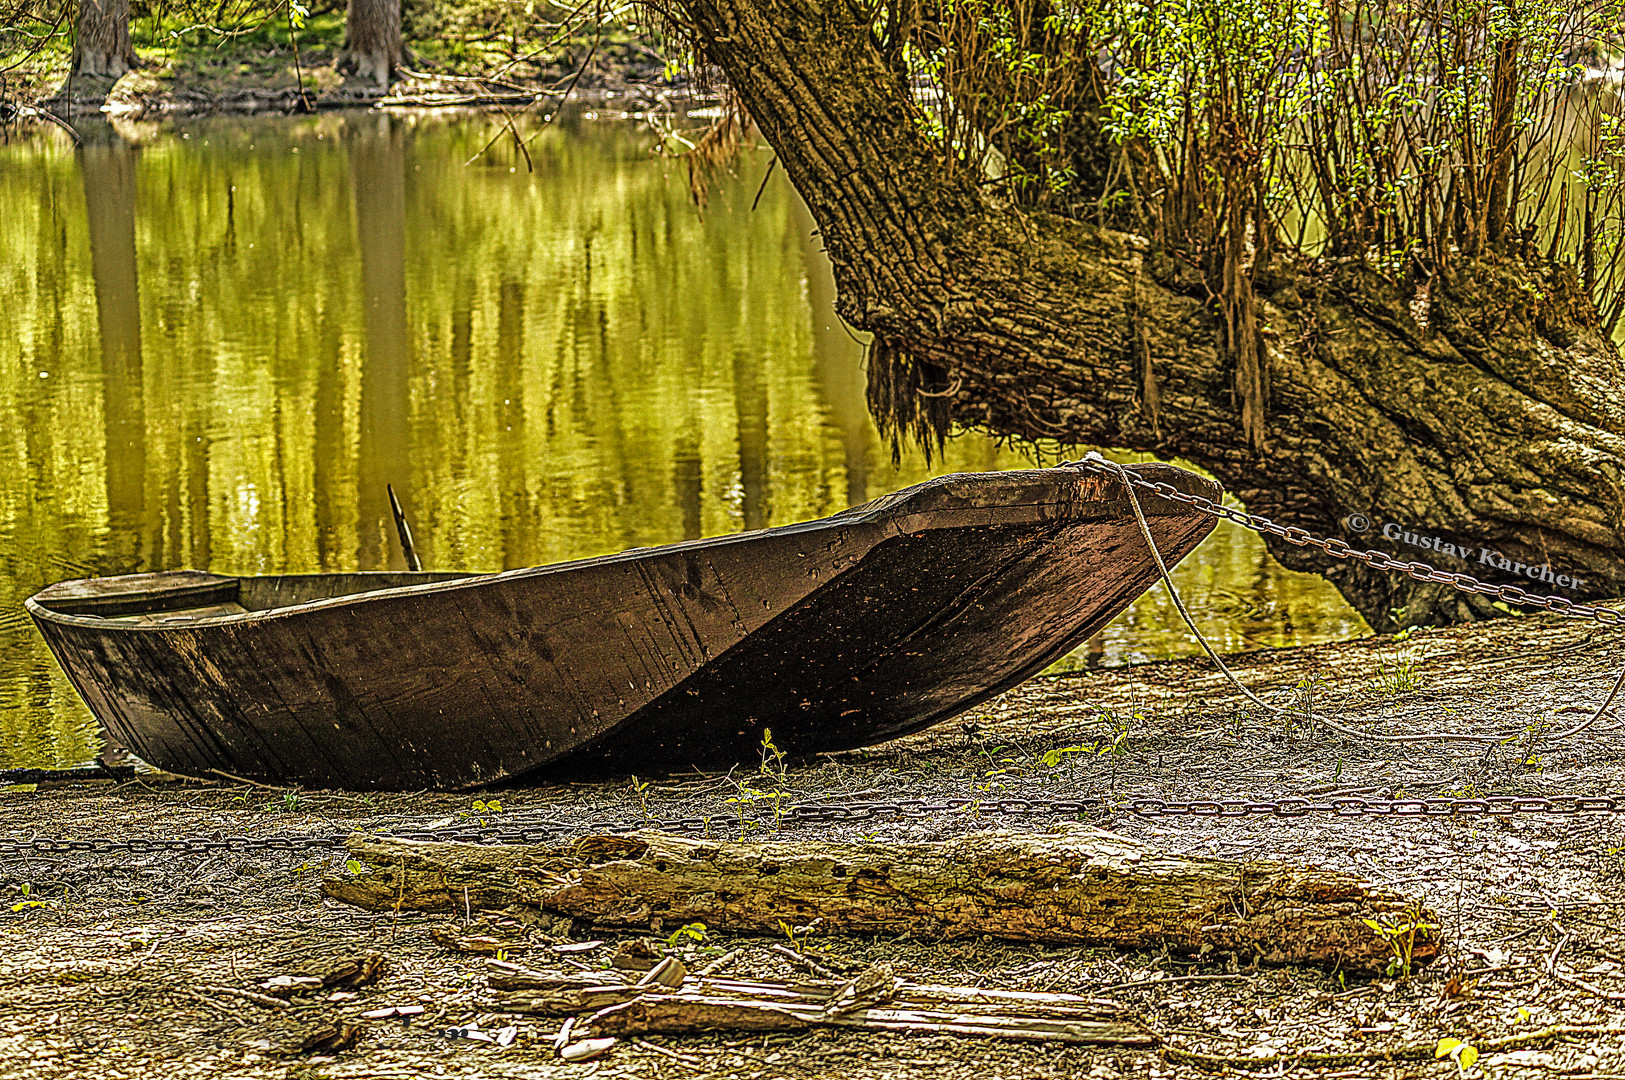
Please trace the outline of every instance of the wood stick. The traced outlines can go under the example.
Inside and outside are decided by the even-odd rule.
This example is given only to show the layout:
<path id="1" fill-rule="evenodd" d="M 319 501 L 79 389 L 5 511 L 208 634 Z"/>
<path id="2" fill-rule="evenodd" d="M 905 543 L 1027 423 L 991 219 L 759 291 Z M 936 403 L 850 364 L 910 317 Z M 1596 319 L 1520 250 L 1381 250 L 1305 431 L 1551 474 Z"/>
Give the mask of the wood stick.
<path id="1" fill-rule="evenodd" d="M 820 1002 L 792 1000 L 756 1000 L 746 997 L 686 994 L 648 995 L 601 1010 L 587 1021 L 594 1033 L 619 1036 L 650 1033 L 680 1034 L 719 1029 L 758 1031 L 785 1031 L 817 1026 L 850 1027 L 923 1033 L 946 1033 L 1037 1040 L 1137 1046 L 1155 1045 L 1155 1037 L 1137 1024 L 1111 1015 L 1081 1015 L 1062 1019 L 1018 1014 L 1015 1010 L 978 1012 L 901 1007 L 890 1004 L 831 1015 Z"/>
<path id="2" fill-rule="evenodd" d="M 265 994 L 226 986 L 208 985 L 199 988 L 206 993 L 222 994 L 250 1002 L 265 1008 L 278 1009 L 285 1009 L 291 1007 L 288 1001 Z"/>
<path id="3" fill-rule="evenodd" d="M 386 484 L 386 488 L 406 563 L 410 571 L 417 572 L 422 571 L 422 564 L 416 552 L 410 527 L 403 509 L 393 489 L 392 484 Z"/>
<path id="4" fill-rule="evenodd" d="M 1269 861 L 1242 862 L 1161 852 L 1120 836 L 1078 825 L 1047 833 L 981 832 L 936 843 L 722 842 L 650 833 L 582 838 L 562 847 L 534 845 L 493 846 L 353 838 L 347 847 L 369 872 L 331 874 L 322 885 L 328 896 L 371 910 L 456 910 L 467 887 L 477 906 L 499 908 L 515 902 L 600 925 L 636 928 L 702 922 L 712 929 L 775 936 L 783 919 L 802 924 L 821 917 L 824 932 L 933 938 L 995 937 L 1052 944 L 1235 954 L 1242 962 L 1304 964 L 1380 973 L 1393 955 L 1386 940 L 1361 920 L 1409 916 L 1421 910 L 1414 898 L 1344 873 Z M 1414 943 L 1413 963 L 1435 956 L 1437 942 L 1423 937 Z"/>

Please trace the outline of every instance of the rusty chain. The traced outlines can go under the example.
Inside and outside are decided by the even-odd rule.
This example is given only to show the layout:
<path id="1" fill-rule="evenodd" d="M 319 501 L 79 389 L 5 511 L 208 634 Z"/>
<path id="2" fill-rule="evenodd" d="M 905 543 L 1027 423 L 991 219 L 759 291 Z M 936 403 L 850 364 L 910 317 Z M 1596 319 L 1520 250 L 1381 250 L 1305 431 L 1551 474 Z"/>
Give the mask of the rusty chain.
<path id="1" fill-rule="evenodd" d="M 1004 798 L 939 800 L 913 799 L 868 802 L 801 804 L 784 808 L 776 823 L 777 827 L 964 816 L 972 820 L 988 817 L 1080 817 L 1087 814 L 1124 815 L 1141 818 L 1302 818 L 1308 816 L 1418 818 L 1505 817 L 1521 814 L 1625 814 L 1625 797 L 1574 795 L 1398 798 L 1382 799 L 1336 795 L 1318 799 L 1297 796 L 1271 799 L 1173 800 L 1135 796 L 1050 799 Z M 359 830 L 264 837 L 231 836 L 176 838 L 0 838 L 0 855 L 199 854 L 262 851 L 296 852 L 340 849 L 351 837 L 499 845 L 556 842 L 577 836 L 650 830 L 704 836 L 727 831 L 736 819 L 732 813 L 713 817 L 653 818 L 631 822 L 596 821 L 574 826 L 556 822 L 495 828 L 385 831 L 368 833 Z"/>
<path id="2" fill-rule="evenodd" d="M 1062 799 L 909 800 L 798 805 L 783 808 L 774 825 L 792 825 L 935 817 L 946 814 L 1001 817 L 1076 816 L 1092 813 L 1116 813 L 1142 817 L 1276 818 L 1293 819 L 1314 815 L 1443 818 L 1529 814 L 1625 813 L 1625 797 L 1564 795 L 1373 799 L 1356 797 L 1201 800 L 1166 800 L 1147 797 Z M 1515 604 L 1617 625 L 1625 621 L 1625 612 L 1556 596 L 1531 593 L 1516 586 L 1495 584 L 1374 549 L 1358 550 L 1341 539 L 1321 537 L 1295 526 L 1281 526 L 1268 519 L 1086 458 L 1057 465 L 1130 480 L 1135 487 L 1298 546 L 1314 546 L 1334 558 L 1358 560 L 1374 569 L 1400 571 L 1419 581 L 1434 582 Z M 90 839 L 0 838 L 0 855 L 126 854 L 336 850 L 357 832 L 332 832 L 295 836 Z M 370 834 L 380 839 L 513 844 L 555 841 L 574 835 L 647 829 L 695 835 L 710 835 L 713 818 L 690 817 L 673 819 L 645 819 L 635 823 L 599 821 L 576 827 L 555 824 L 505 829 L 459 829 L 392 831 Z"/>
<path id="3" fill-rule="evenodd" d="M 1377 570 L 1400 571 L 1419 581 L 1447 584 L 1461 591 L 1494 597 L 1507 603 L 1591 619 L 1610 626 L 1625 623 L 1625 612 L 1551 595 L 1531 593 L 1515 585 L 1499 585 L 1483 581 L 1465 573 L 1443 571 L 1425 562 L 1402 559 L 1377 549 L 1357 549 L 1341 539 L 1321 537 L 1296 526 L 1282 526 L 1265 517 L 1221 504 L 1200 495 L 1188 494 L 1167 483 L 1150 481 L 1129 472 L 1128 477 L 1135 487 L 1232 522 L 1259 533 L 1274 535 L 1296 546 L 1313 546 L 1334 558 L 1361 562 Z M 1061 462 L 1058 467 L 1076 468 L 1119 479 L 1116 469 L 1087 459 Z"/>

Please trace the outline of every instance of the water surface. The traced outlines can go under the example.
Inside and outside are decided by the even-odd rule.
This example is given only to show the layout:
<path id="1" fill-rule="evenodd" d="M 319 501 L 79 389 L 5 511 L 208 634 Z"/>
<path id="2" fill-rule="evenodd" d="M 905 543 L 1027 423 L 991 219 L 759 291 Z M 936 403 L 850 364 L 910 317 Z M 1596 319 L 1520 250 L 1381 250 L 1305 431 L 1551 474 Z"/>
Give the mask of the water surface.
<path id="1" fill-rule="evenodd" d="M 95 757 L 95 727 L 28 622 L 21 599 L 63 578 L 189 566 L 239 574 L 402 568 L 383 485 L 400 492 L 427 568 L 493 571 L 820 517 L 938 472 L 1025 467 L 1032 459 L 978 435 L 954 439 L 933 467 L 911 453 L 896 466 L 863 407 L 862 347 L 832 314 L 833 284 L 810 217 L 779 172 L 760 188 L 769 154 L 758 151 L 716 189 L 703 216 L 689 204 L 683 171 L 653 159 L 636 123 L 568 118 L 531 142 L 532 172 L 508 143 L 466 165 L 495 130 L 489 117 L 361 114 L 91 127 L 78 151 L 51 130 L 0 146 L 0 765 L 68 765 Z M 1282 570 L 1251 535 L 1224 524 L 1175 574 L 1216 646 L 1229 649 L 1345 638 L 1366 627 L 1323 580 Z M 1120 663 L 1198 650 L 1161 592 L 1147 596 L 1065 664 Z"/>

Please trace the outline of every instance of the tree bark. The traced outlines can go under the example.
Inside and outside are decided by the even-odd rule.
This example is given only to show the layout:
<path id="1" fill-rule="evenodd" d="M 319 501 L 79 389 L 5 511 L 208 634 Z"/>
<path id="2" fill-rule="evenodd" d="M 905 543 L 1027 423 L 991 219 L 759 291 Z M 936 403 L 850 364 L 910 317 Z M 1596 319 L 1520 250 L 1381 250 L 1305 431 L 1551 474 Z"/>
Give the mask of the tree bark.
<path id="1" fill-rule="evenodd" d="M 1498 581 L 1581 600 L 1619 594 L 1625 583 L 1625 422 L 1625 363 L 1598 326 L 1592 303 L 1570 270 L 1537 263 L 1474 261 L 1434 280 L 1422 324 L 1396 289 L 1356 263 L 1329 263 L 1310 270 L 1279 258 L 1253 272 L 1270 388 L 1263 453 L 1249 444 L 1221 320 L 1200 280 L 1142 238 L 1004 204 L 965 170 L 946 169 L 918 122 L 906 72 L 872 35 L 867 8 L 831 0 L 681 0 L 707 56 L 722 68 L 811 209 L 834 264 L 842 316 L 876 335 L 869 368 L 871 405 L 884 426 L 924 439 L 954 423 L 1021 438 L 1120 447 L 1187 459 L 1208 469 L 1252 510 L 1280 522 Z M 1269 549 L 1289 567 L 1325 574 L 1378 631 L 1496 615 L 1488 599 L 1322 557 L 1269 538 Z M 1377 534 L 1353 535 L 1341 523 L 1354 512 L 1466 550 L 1456 559 Z M 1581 582 L 1566 588 L 1531 579 L 1541 566 Z"/>
<path id="2" fill-rule="evenodd" d="M 403 43 L 400 0 L 349 0 L 347 10 L 346 39 L 335 64 L 339 69 L 353 72 L 358 78 L 375 80 L 381 88 L 387 88 L 393 76 L 406 63 L 406 51 Z"/>
<path id="3" fill-rule="evenodd" d="M 799 842 L 729 843 L 644 833 L 629 837 L 589 837 L 560 848 L 353 839 L 348 848 L 371 872 L 329 876 L 322 886 L 328 896 L 372 910 L 457 911 L 521 903 L 594 924 L 658 930 L 698 921 L 713 929 L 770 935 L 820 919 L 821 932 L 956 938 L 984 935 L 1035 942 L 1236 954 L 1243 959 L 1375 971 L 1385 969 L 1393 954 L 1387 940 L 1361 920 L 1419 913 L 1417 901 L 1344 874 L 1260 861 L 1242 863 L 1157 852 L 1126 838 L 1093 829 L 1074 827 L 1048 834 L 984 832 L 937 843 L 900 844 Z M 1435 942 L 1415 940 L 1418 963 L 1434 955 Z"/>
<path id="4" fill-rule="evenodd" d="M 129 0 L 80 0 L 72 65 L 74 71 L 79 75 L 117 78 L 140 64 L 130 40 L 129 22 L 130 14 Z"/>

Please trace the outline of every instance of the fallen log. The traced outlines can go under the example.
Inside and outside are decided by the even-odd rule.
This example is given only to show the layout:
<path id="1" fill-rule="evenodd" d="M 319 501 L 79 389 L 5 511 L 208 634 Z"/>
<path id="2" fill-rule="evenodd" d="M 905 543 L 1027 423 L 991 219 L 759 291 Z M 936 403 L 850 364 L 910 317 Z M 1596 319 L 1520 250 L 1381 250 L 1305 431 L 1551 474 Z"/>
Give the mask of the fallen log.
<path id="1" fill-rule="evenodd" d="M 778 935 L 782 926 L 820 921 L 823 932 L 937 938 L 992 937 L 1033 942 L 1235 954 L 1243 963 L 1304 964 L 1371 972 L 1385 970 L 1394 954 L 1393 935 L 1374 931 L 1366 919 L 1388 926 L 1419 922 L 1417 900 L 1344 873 L 1267 861 L 1242 862 L 1165 853 L 1102 830 L 1072 825 L 1050 833 L 982 832 L 934 843 L 722 842 L 651 833 L 583 838 L 562 846 L 499 846 L 354 838 L 346 845 L 364 870 L 332 872 L 322 883 L 327 896 L 371 910 L 455 911 L 520 903 L 601 926 L 659 929 L 698 921 L 715 930 Z M 1424 963 L 1434 955 L 1436 943 L 1413 934 L 1412 962 Z"/>

